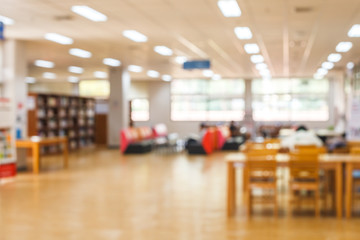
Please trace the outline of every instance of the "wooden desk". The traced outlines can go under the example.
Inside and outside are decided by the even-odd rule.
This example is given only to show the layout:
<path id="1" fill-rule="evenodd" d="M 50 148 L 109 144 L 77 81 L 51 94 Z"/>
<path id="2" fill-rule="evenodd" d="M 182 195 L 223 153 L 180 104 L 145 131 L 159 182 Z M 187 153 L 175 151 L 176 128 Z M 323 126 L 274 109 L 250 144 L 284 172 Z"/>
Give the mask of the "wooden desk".
<path id="1" fill-rule="evenodd" d="M 338 218 L 342 218 L 343 204 L 343 169 L 342 164 L 348 160 L 350 155 L 342 154 L 321 154 L 319 157 L 320 168 L 328 170 L 334 170 L 335 172 L 336 184 L 335 182 L 336 208 L 336 214 Z M 246 155 L 242 153 L 235 153 L 227 155 L 225 159 L 227 163 L 228 178 L 227 179 L 227 215 L 231 217 L 236 207 L 236 170 L 236 165 L 241 165 L 239 166 L 245 167 L 246 163 Z M 290 159 L 288 154 L 278 154 L 276 158 L 279 167 L 287 167 Z M 360 164 L 360 157 L 358 157 L 359 162 Z"/>
<path id="2" fill-rule="evenodd" d="M 33 141 L 29 139 L 23 140 L 16 140 L 16 148 L 28 148 L 32 149 L 33 163 L 33 173 L 37 174 L 39 173 L 40 161 L 40 148 L 41 146 L 62 144 L 63 148 L 64 163 L 64 167 L 67 168 L 68 166 L 68 141 L 66 137 L 55 137 L 53 138 L 41 138 L 37 141 Z"/>

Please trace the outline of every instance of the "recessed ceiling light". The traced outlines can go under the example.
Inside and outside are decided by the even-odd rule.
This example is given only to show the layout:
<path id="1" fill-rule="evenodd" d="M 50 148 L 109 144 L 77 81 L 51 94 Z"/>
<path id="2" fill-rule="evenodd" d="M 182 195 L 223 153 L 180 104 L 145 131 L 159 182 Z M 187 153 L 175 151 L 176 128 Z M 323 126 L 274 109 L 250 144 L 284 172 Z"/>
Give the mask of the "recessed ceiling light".
<path id="1" fill-rule="evenodd" d="M 12 25 L 16 22 L 14 20 L 8 17 L 0 15 L 0 22 L 2 22 L 6 25 Z"/>
<path id="2" fill-rule="evenodd" d="M 102 22 L 107 20 L 107 16 L 87 6 L 83 5 L 79 6 L 79 5 L 77 6 L 72 6 L 71 10 L 75 13 L 84 17 L 90 20 L 97 22 Z"/>
<path id="3" fill-rule="evenodd" d="M 187 61 L 187 57 L 183 56 L 178 56 L 175 58 L 175 62 L 179 64 L 182 64 Z"/>
<path id="4" fill-rule="evenodd" d="M 56 74 L 51 72 L 44 72 L 43 74 L 43 78 L 50 79 L 56 79 Z"/>
<path id="5" fill-rule="evenodd" d="M 84 50 L 76 48 L 73 48 L 69 50 L 69 54 L 71 54 L 71 55 L 83 58 L 90 58 L 92 56 L 91 52 Z"/>
<path id="6" fill-rule="evenodd" d="M 120 66 L 121 64 L 121 62 L 119 60 L 111 58 L 104 58 L 103 61 L 104 64 L 109 66 L 116 67 Z"/>
<path id="7" fill-rule="evenodd" d="M 135 30 L 127 30 L 123 31 L 123 36 L 124 36 L 129 39 L 135 42 L 146 42 L 148 40 L 147 36 L 146 36 L 139 32 Z"/>
<path id="8" fill-rule="evenodd" d="M 167 81 L 168 82 L 172 80 L 172 79 L 171 75 L 163 75 L 162 78 L 163 81 Z"/>
<path id="9" fill-rule="evenodd" d="M 255 64 L 264 62 L 264 57 L 261 55 L 252 55 L 250 59 L 252 63 L 253 62 Z"/>
<path id="10" fill-rule="evenodd" d="M 149 70 L 148 72 L 147 70 L 147 75 L 152 78 L 158 78 L 160 76 L 159 72 L 153 70 Z"/>
<path id="11" fill-rule="evenodd" d="M 326 62 L 322 63 L 322 68 L 329 70 L 333 68 L 334 67 L 334 63 L 330 62 Z"/>
<path id="12" fill-rule="evenodd" d="M 348 64 L 347 62 L 347 68 L 349 69 L 353 69 L 355 65 L 353 62 L 349 62 Z"/>
<path id="13" fill-rule="evenodd" d="M 46 68 L 52 68 L 56 65 L 53 62 L 44 60 L 36 60 L 34 63 L 35 66 Z"/>
<path id="14" fill-rule="evenodd" d="M 263 63 L 260 63 L 256 64 L 256 69 L 259 70 L 267 69 L 268 68 L 267 64 Z"/>
<path id="15" fill-rule="evenodd" d="M 313 75 L 314 79 L 323 79 L 324 77 L 324 75 L 317 73 L 316 73 Z"/>
<path id="16" fill-rule="evenodd" d="M 74 76 L 69 76 L 67 80 L 69 81 L 67 82 L 74 83 L 78 83 L 79 82 L 79 78 Z"/>
<path id="17" fill-rule="evenodd" d="M 260 52 L 260 49 L 258 45 L 256 44 L 245 44 L 244 47 L 246 53 L 251 54 L 256 54 Z"/>
<path id="18" fill-rule="evenodd" d="M 259 72 L 260 75 L 263 76 L 270 76 L 270 74 L 271 74 L 269 69 L 265 68 L 264 69 L 260 69 Z"/>
<path id="19" fill-rule="evenodd" d="M 212 80 L 217 81 L 222 79 L 222 76 L 219 74 L 215 74 L 212 76 Z"/>
<path id="20" fill-rule="evenodd" d="M 342 57 L 341 54 L 333 53 L 328 56 L 328 61 L 333 62 L 338 62 L 340 61 Z"/>
<path id="21" fill-rule="evenodd" d="M 237 37 L 237 38 L 242 39 L 250 39 L 252 38 L 252 34 L 251 30 L 247 27 L 235 27 L 234 31 Z"/>
<path id="22" fill-rule="evenodd" d="M 128 69 L 130 72 L 134 72 L 138 73 L 143 71 L 143 68 L 140 66 L 134 65 L 130 65 L 129 64 Z"/>
<path id="23" fill-rule="evenodd" d="M 26 77 L 25 79 L 26 83 L 30 84 L 34 84 L 36 81 L 37 80 L 33 77 Z"/>
<path id="24" fill-rule="evenodd" d="M 171 56 L 173 53 L 173 51 L 169 48 L 165 46 L 155 46 L 154 49 L 154 51 L 161 55 L 167 56 Z"/>
<path id="25" fill-rule="evenodd" d="M 212 77 L 213 75 L 213 71 L 211 70 L 203 70 L 203 72 L 202 72 L 205 77 Z"/>
<path id="26" fill-rule="evenodd" d="M 350 30 L 349 29 L 348 36 L 351 37 L 360 37 L 360 26 L 359 24 L 355 24 L 355 26 L 354 24 Z"/>
<path id="27" fill-rule="evenodd" d="M 350 42 L 340 42 L 336 47 L 336 51 L 339 52 L 347 52 L 352 48 L 353 44 Z"/>
<path id="28" fill-rule="evenodd" d="M 73 73 L 82 74 L 84 71 L 84 69 L 80 67 L 74 66 L 70 66 L 69 68 L 68 66 L 68 71 Z"/>
<path id="29" fill-rule="evenodd" d="M 241 16 L 241 10 L 236 0 L 219 0 L 218 2 L 218 6 L 222 13 L 225 17 L 237 17 Z"/>
<path id="30" fill-rule="evenodd" d="M 328 70 L 323 68 L 319 68 L 316 73 L 316 74 L 321 75 L 326 75 L 328 72 Z"/>
<path id="31" fill-rule="evenodd" d="M 73 39 L 70 38 L 56 33 L 49 33 L 45 34 L 45 39 L 61 44 L 65 45 L 69 45 L 73 43 Z"/>
<path id="32" fill-rule="evenodd" d="M 94 77 L 99 78 L 107 78 L 108 76 L 109 75 L 105 72 L 101 71 L 95 71 L 94 73 Z"/>

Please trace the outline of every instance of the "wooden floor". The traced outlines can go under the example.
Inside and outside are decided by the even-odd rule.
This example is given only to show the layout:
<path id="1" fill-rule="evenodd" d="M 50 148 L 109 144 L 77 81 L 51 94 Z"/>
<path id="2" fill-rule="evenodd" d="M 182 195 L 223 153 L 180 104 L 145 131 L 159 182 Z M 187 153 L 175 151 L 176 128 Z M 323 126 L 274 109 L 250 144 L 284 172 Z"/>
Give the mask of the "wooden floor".
<path id="1" fill-rule="evenodd" d="M 92 149 L 70 155 L 70 168 L 63 171 L 61 158 L 53 157 L 44 158 L 41 173 L 37 176 L 30 173 L 20 173 L 14 181 L 0 186 L 0 240 L 23 240 L 32 239 L 36 240 L 69 239 L 79 240 L 106 239 L 187 240 L 198 239 L 205 240 L 240 239 L 244 240 L 251 239 L 317 240 L 321 239 L 332 240 L 358 240 L 360 235 L 360 218 L 338 220 L 334 217 L 321 217 L 317 219 L 310 215 L 295 217 L 285 213 L 277 219 L 267 214 L 258 213 L 249 221 L 245 216 L 245 208 L 240 196 L 238 211 L 235 217 L 228 219 L 226 215 L 226 169 L 223 161 L 224 153 L 217 153 L 210 156 L 189 156 L 185 154 L 153 154 L 122 156 L 118 150 Z M 287 209 L 281 209 L 286 213 Z"/>

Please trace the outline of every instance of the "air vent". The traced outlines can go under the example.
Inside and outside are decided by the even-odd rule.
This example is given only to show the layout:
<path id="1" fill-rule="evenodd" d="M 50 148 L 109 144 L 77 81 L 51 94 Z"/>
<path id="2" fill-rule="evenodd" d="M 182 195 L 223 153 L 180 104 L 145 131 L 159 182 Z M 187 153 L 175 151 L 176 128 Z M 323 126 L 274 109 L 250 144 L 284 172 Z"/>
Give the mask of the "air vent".
<path id="1" fill-rule="evenodd" d="M 313 8 L 311 7 L 295 7 L 294 11 L 296 12 L 294 13 L 308 13 L 313 11 Z"/>
<path id="2" fill-rule="evenodd" d="M 57 15 L 59 16 L 55 16 L 54 19 L 57 21 L 71 21 L 73 18 L 73 16 L 69 15 Z"/>

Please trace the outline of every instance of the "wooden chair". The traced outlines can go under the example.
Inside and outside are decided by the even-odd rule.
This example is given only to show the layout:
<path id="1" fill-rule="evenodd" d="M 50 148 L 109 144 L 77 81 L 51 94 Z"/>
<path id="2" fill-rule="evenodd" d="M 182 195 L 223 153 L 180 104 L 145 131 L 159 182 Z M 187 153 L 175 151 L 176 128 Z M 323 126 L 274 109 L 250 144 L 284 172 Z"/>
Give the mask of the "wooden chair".
<path id="1" fill-rule="evenodd" d="M 247 178 L 246 183 L 247 212 L 247 216 L 250 217 L 251 215 L 252 205 L 254 201 L 252 193 L 254 189 L 261 189 L 267 192 L 273 192 L 269 196 L 265 196 L 262 200 L 267 200 L 264 202 L 268 202 L 270 196 L 270 200 L 274 205 L 274 215 L 277 216 L 278 214 L 277 200 L 276 183 L 277 178 L 276 175 L 276 168 L 277 164 L 275 158 L 277 153 L 272 150 L 268 150 L 266 151 L 254 151 L 247 154 L 246 176 Z"/>
<path id="2" fill-rule="evenodd" d="M 315 209 L 315 215 L 318 216 L 320 215 L 320 209 L 319 205 L 320 199 L 319 173 L 319 169 L 318 154 L 314 153 L 296 153 L 290 153 L 289 170 L 290 168 L 290 179 L 289 188 L 291 192 L 291 200 L 290 205 L 295 201 L 295 197 L 296 193 L 300 193 L 302 191 L 313 191 L 315 196 L 314 195 Z M 299 200 L 301 200 L 301 196 L 299 196 Z"/>
<path id="3" fill-rule="evenodd" d="M 360 180 L 359 176 L 360 172 L 358 169 L 354 169 L 352 173 L 352 187 L 353 185 L 352 192 L 352 197 L 358 200 L 359 200 L 360 196 L 360 194 L 358 190 L 360 187 Z M 350 154 L 353 155 L 359 155 L 360 153 L 360 147 L 356 145 L 350 147 Z M 352 203 L 353 203 L 353 198 L 351 202 Z M 354 204 L 350 204 L 352 205 Z"/>

